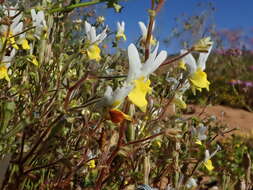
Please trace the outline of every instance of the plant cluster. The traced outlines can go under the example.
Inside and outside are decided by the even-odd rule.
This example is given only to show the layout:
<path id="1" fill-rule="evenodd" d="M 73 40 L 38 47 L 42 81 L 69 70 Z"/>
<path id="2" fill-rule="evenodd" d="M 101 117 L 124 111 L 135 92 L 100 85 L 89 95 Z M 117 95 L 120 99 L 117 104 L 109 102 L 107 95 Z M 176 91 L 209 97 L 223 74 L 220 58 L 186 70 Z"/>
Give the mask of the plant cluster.
<path id="1" fill-rule="evenodd" d="M 187 106 L 185 92 L 190 90 L 197 97 L 202 90 L 209 90 L 210 83 L 205 72 L 207 59 L 214 45 L 210 37 L 198 39 L 190 48 L 181 50 L 180 55 L 168 58 L 165 50 L 159 51 L 159 43 L 153 34 L 155 27 L 155 18 L 164 4 L 164 0 L 152 0 L 149 15 L 149 22 L 147 26 L 139 21 L 141 36 L 138 42 L 129 44 L 126 50 L 119 47 L 126 39 L 125 28 L 128 24 L 123 21 L 117 23 L 117 31 L 110 31 L 102 16 L 95 18 L 84 12 L 84 20 L 75 17 L 75 8 L 106 2 L 109 7 L 114 7 L 116 11 L 121 11 L 117 0 L 102 1 L 78 2 L 72 1 L 68 4 L 58 1 L 43 1 L 26 8 L 22 3 L 12 5 L 6 1 L 1 1 L 0 72 L 1 91 L 0 96 L 0 185 L 2 189 L 129 189 L 164 189 L 168 190 L 179 189 L 203 189 L 214 183 L 226 190 L 228 175 L 232 181 L 244 180 L 246 187 L 250 189 L 251 163 L 246 166 L 247 175 L 242 174 L 244 170 L 238 170 L 232 161 L 225 164 L 224 154 L 230 148 L 216 142 L 217 137 L 222 136 L 232 131 L 217 122 L 215 116 L 202 120 L 197 117 L 184 118 L 181 113 Z M 236 165 L 240 162 L 242 155 L 249 155 L 247 148 L 233 152 L 237 157 Z M 112 37 L 116 52 L 112 54 L 108 53 L 108 37 Z M 164 74 L 158 75 L 163 68 L 168 70 Z M 169 111 L 171 104 L 174 109 Z"/>

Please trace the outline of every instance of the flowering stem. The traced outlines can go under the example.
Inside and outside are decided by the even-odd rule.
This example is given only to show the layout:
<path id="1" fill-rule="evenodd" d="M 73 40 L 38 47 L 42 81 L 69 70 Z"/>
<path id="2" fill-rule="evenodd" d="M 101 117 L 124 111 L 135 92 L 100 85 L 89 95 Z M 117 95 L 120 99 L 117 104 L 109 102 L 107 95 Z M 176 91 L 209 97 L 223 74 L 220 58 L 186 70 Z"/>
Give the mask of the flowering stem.
<path id="1" fill-rule="evenodd" d="M 94 1 L 79 3 L 74 4 L 64 7 L 60 7 L 52 9 L 48 11 L 49 13 L 62 12 L 70 11 L 76 8 L 85 7 L 92 5 L 93 5 L 105 2 L 105 0 L 92 0 Z"/>
<path id="2" fill-rule="evenodd" d="M 194 50 L 192 48 L 190 49 L 186 52 L 185 53 L 171 59 L 168 59 L 164 61 L 165 62 L 160 65 L 163 66 L 174 62 L 178 60 L 179 60 L 185 56 L 189 54 Z"/>

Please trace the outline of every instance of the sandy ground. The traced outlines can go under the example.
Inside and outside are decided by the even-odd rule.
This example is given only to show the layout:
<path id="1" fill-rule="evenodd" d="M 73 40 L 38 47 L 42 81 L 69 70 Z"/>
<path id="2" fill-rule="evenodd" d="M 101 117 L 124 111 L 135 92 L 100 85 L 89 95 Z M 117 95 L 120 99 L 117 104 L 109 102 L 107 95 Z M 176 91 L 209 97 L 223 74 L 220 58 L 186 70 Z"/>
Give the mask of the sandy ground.
<path id="1" fill-rule="evenodd" d="M 253 113 L 240 109 L 217 105 L 218 106 L 210 106 L 204 107 L 193 105 L 191 105 L 195 111 L 195 113 L 191 114 L 187 114 L 188 116 L 195 115 L 199 115 L 201 112 L 201 118 L 203 118 L 207 116 L 215 115 L 219 121 L 226 123 L 229 128 L 239 128 L 238 132 L 252 133 L 253 131 Z"/>

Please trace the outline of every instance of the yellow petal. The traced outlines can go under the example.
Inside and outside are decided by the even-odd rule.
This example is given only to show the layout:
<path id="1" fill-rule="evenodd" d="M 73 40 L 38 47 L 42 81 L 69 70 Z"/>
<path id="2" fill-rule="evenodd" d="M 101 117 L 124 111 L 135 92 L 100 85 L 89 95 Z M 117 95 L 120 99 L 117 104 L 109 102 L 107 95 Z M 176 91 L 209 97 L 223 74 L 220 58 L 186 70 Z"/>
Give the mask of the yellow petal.
<path id="1" fill-rule="evenodd" d="M 214 168 L 213 164 L 212 166 L 212 161 L 210 159 L 204 162 L 204 166 L 206 167 L 208 171 L 212 171 Z"/>
<path id="2" fill-rule="evenodd" d="M 126 35 L 123 33 L 117 33 L 116 35 L 116 39 L 119 40 L 120 38 L 124 38 L 122 39 L 126 40 Z"/>
<path id="3" fill-rule="evenodd" d="M 150 45 L 156 45 L 156 40 L 152 37 L 154 36 L 151 36 L 150 43 Z"/>
<path id="4" fill-rule="evenodd" d="M 135 86 L 131 92 L 129 93 L 128 97 L 132 103 L 139 107 L 141 111 L 146 112 L 147 102 L 146 98 L 145 98 L 147 93 L 151 92 L 150 84 L 151 84 L 150 80 L 146 80 L 146 82 L 144 77 L 142 77 L 137 80 L 134 81 L 135 85 Z"/>
<path id="5" fill-rule="evenodd" d="M 202 143 L 198 138 L 195 142 L 196 144 L 201 145 L 202 145 Z"/>
<path id="6" fill-rule="evenodd" d="M 114 106 L 114 108 L 120 105 L 122 103 L 120 102 L 121 101 L 115 100 L 112 105 L 113 108 Z"/>
<path id="7" fill-rule="evenodd" d="M 25 50 L 29 50 L 30 48 L 28 41 L 25 39 L 21 39 L 21 44 L 23 49 Z"/>
<path id="8" fill-rule="evenodd" d="M 176 96 L 173 100 L 173 103 L 177 105 L 175 106 L 177 106 L 182 109 L 186 109 L 187 108 L 187 104 L 184 102 L 182 98 L 178 98 Z"/>
<path id="9" fill-rule="evenodd" d="M 200 91 L 201 91 L 202 88 L 206 88 L 208 91 L 209 89 L 210 82 L 207 79 L 207 74 L 199 68 L 198 68 L 196 72 L 189 78 L 191 83 L 192 83 L 193 87 Z"/>
<path id="10" fill-rule="evenodd" d="M 39 64 L 36 58 L 36 56 L 32 55 L 30 55 L 28 59 L 28 61 L 32 63 L 36 66 L 40 65 Z"/>
<path id="11" fill-rule="evenodd" d="M 8 70 L 6 66 L 0 66 L 0 79 L 7 79 L 5 80 L 10 81 L 10 79 L 8 75 Z"/>
<path id="12" fill-rule="evenodd" d="M 93 60 L 100 61 L 101 58 L 100 53 L 101 51 L 99 47 L 97 47 L 99 46 L 95 44 L 91 46 L 90 46 L 87 51 L 87 53 L 89 60 Z"/>
<path id="13" fill-rule="evenodd" d="M 90 166 L 88 167 L 92 169 L 96 167 L 95 160 L 93 159 L 88 162 L 87 161 L 87 165 Z"/>
<path id="14" fill-rule="evenodd" d="M 180 60 L 179 63 L 179 68 L 183 69 L 184 70 L 188 69 L 186 67 L 186 66 L 185 62 L 182 60 Z"/>

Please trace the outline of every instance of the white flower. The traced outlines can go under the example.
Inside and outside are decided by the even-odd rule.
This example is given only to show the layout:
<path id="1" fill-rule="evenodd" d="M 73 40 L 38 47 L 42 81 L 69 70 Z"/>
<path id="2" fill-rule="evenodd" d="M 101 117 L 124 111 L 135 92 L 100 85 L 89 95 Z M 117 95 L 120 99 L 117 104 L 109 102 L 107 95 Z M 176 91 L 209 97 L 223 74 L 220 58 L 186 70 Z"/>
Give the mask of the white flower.
<path id="1" fill-rule="evenodd" d="M 209 89 L 210 82 L 207 79 L 207 75 L 204 71 L 206 67 L 206 61 L 210 53 L 212 46 L 210 46 L 207 53 L 200 53 L 199 58 L 197 63 L 195 59 L 190 53 L 182 58 L 182 62 L 181 65 L 184 64 L 186 64 L 188 68 L 189 72 L 188 80 L 191 85 L 194 96 L 196 94 L 196 90 L 202 91 L 202 88 L 206 88 L 208 91 Z M 186 52 L 185 50 L 181 50 L 181 54 L 183 54 Z"/>
<path id="2" fill-rule="evenodd" d="M 93 44 L 94 43 L 98 44 L 102 42 L 106 37 L 107 36 L 106 32 L 108 27 L 106 25 L 106 28 L 98 35 L 96 35 L 96 28 L 86 21 L 85 22 L 85 32 L 87 36 L 87 40 L 88 38 L 89 43 Z"/>
<path id="3" fill-rule="evenodd" d="M 3 63 L 7 65 L 8 66 L 7 69 L 9 67 L 11 62 L 16 54 L 16 52 L 17 52 L 15 48 L 13 48 L 10 53 L 11 54 L 7 56 L 3 56 L 1 63 Z"/>
<path id="4" fill-rule="evenodd" d="M 10 35 L 6 36 L 7 35 L 8 27 L 7 25 L 1 25 L 1 33 L 5 35 L 5 37 L 7 37 L 11 44 L 14 48 L 18 49 L 18 47 L 17 45 L 14 36 L 13 38 L 11 37 L 17 34 L 22 32 L 23 28 L 23 22 L 20 21 L 22 17 L 22 13 L 18 14 L 17 6 L 13 7 L 10 7 L 4 11 L 4 14 L 7 16 L 11 17 L 16 16 L 12 21 L 11 26 L 10 24 L 10 29 L 9 34 Z M 4 8 L 6 8 L 5 6 Z"/>
<path id="5" fill-rule="evenodd" d="M 122 39 L 126 40 L 126 37 L 124 31 L 125 33 L 125 23 L 123 20 L 120 24 L 120 22 L 117 22 L 117 30 L 116 37 L 117 39 L 124 38 Z"/>
<path id="6" fill-rule="evenodd" d="M 197 183 L 195 179 L 191 177 L 190 177 L 187 182 L 186 185 L 187 188 L 190 189 L 194 187 L 197 187 Z"/>
<path id="7" fill-rule="evenodd" d="M 158 43 L 155 49 L 150 55 L 149 57 L 143 65 L 141 62 L 140 57 L 137 49 L 134 44 L 130 44 L 128 47 L 129 68 L 129 70 L 127 79 L 127 83 L 131 83 L 132 81 L 137 79 L 141 77 L 148 77 L 148 75 L 154 72 L 165 60 L 167 56 L 167 52 L 165 51 L 161 51 L 157 56 L 158 46 L 159 48 L 159 43 Z"/>
<path id="8" fill-rule="evenodd" d="M 39 40 L 42 34 L 43 30 L 46 30 L 47 26 L 46 24 L 44 12 L 43 11 L 39 11 L 36 13 L 37 12 L 33 9 L 31 9 L 31 14 L 34 28 L 35 27 L 36 27 L 35 30 L 35 38 L 36 36 Z"/>
<path id="9" fill-rule="evenodd" d="M 102 102 L 103 102 L 103 106 L 106 106 L 117 107 L 122 103 L 129 93 L 132 90 L 133 86 L 125 83 L 124 84 L 121 88 L 117 88 L 114 92 L 110 86 L 107 86 Z"/>
<path id="10" fill-rule="evenodd" d="M 206 162 L 206 161 L 211 159 L 217 152 L 221 150 L 221 148 L 218 144 L 217 147 L 215 151 L 210 155 L 210 154 L 209 150 L 206 150 L 205 153 L 205 157 L 204 162 Z"/>
<path id="11" fill-rule="evenodd" d="M 138 22 L 140 28 L 142 33 L 142 41 L 146 41 L 147 35 L 148 30 L 145 24 L 144 23 L 140 21 L 141 22 Z M 154 45 L 155 44 L 155 40 L 154 42 L 153 37 L 151 37 L 151 45 Z M 152 29 L 152 33 L 155 27 L 155 23 L 153 23 Z"/>
<path id="12" fill-rule="evenodd" d="M 193 127 L 191 128 L 191 132 L 194 137 L 195 135 L 197 139 L 201 141 L 204 140 L 208 139 L 207 138 L 206 134 L 205 134 L 207 130 L 207 127 L 206 127 L 202 124 L 201 123 L 197 129 Z"/>
<path id="13" fill-rule="evenodd" d="M 191 54 L 189 54 L 187 55 L 182 58 L 183 61 L 188 67 L 190 74 L 192 74 L 196 72 L 199 67 L 203 72 L 205 70 L 206 66 L 206 62 L 209 55 L 211 51 L 212 47 L 212 45 L 208 48 L 208 52 L 206 53 L 200 53 L 199 56 L 197 63 L 195 59 Z M 186 52 L 186 50 L 181 50 L 181 54 L 187 53 Z"/>

